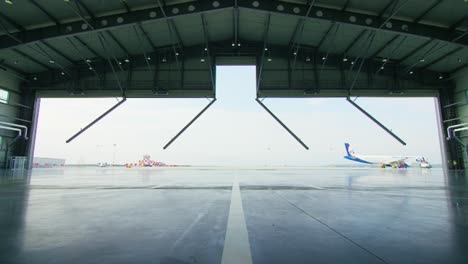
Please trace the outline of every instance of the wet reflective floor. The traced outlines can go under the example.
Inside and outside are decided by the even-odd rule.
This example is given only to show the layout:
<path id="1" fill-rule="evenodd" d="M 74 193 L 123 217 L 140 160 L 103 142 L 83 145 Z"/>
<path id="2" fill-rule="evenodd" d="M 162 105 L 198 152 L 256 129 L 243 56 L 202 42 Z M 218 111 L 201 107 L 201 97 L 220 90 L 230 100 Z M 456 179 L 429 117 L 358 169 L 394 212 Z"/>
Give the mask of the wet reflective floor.
<path id="1" fill-rule="evenodd" d="M 468 263 L 468 181 L 464 171 L 452 172 L 445 176 L 441 169 L 422 170 L 321 168 L 238 168 L 206 167 L 176 168 L 84 168 L 36 169 L 29 173 L 15 172 L 2 172 L 0 178 L 0 263 L 280 263 Z"/>

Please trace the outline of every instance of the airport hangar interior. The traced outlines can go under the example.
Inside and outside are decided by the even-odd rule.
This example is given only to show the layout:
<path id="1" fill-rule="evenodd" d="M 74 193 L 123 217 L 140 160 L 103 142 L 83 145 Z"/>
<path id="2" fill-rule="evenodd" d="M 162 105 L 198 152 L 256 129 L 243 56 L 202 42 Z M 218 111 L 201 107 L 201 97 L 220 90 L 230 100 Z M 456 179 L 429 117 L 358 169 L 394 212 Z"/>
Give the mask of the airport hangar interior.
<path id="1" fill-rule="evenodd" d="M 0 168 L 8 168 L 12 157 L 27 157 L 27 167 L 31 166 L 39 108 L 41 98 L 78 98 L 117 97 L 120 101 L 106 113 L 96 113 L 97 121 L 125 102 L 126 98 L 207 98 L 211 101 L 203 111 L 216 101 L 216 65 L 255 65 L 257 70 L 257 101 L 274 117 L 262 102 L 262 98 L 301 98 L 342 97 L 401 143 L 406 143 L 353 100 L 357 97 L 435 97 L 437 102 L 439 127 L 444 164 L 452 168 L 465 168 L 468 163 L 466 154 L 468 111 L 467 87 L 468 81 L 468 4 L 465 0 L 429 1 L 403 0 L 305 0 L 273 1 L 232 0 L 214 1 L 167 0 L 111 1 L 71 0 L 58 1 L 38 0 L 0 1 L 0 120 L 2 144 L 0 151 Z"/>

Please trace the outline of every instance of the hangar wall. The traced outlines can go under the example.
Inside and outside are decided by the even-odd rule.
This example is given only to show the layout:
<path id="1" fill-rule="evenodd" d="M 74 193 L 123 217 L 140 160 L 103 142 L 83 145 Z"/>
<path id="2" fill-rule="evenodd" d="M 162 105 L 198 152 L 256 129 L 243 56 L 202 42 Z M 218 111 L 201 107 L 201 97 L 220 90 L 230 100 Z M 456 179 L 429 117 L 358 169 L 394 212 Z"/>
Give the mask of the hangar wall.
<path id="1" fill-rule="evenodd" d="M 454 102 L 458 102 L 461 103 L 456 106 L 456 114 L 460 119 L 457 123 L 459 124 L 468 123 L 468 93 L 467 95 L 468 87 L 468 68 L 465 68 L 456 73 L 455 84 L 456 86 L 454 94 Z M 464 131 L 458 134 L 460 139 L 466 144 L 468 144 L 468 132 Z M 468 157 L 466 151 L 462 151 L 464 167 L 462 168 L 468 168 Z"/>
<path id="2" fill-rule="evenodd" d="M 8 92 L 8 97 L 7 102 L 0 102 L 0 121 L 14 124 L 27 126 L 30 132 L 32 115 L 34 105 L 34 93 L 22 91 L 20 87 L 22 80 L 17 77 L 9 71 L 0 71 L 0 89 Z M 25 156 L 26 151 L 29 142 L 23 139 L 15 140 L 17 136 L 17 132 L 4 129 L 0 129 L 1 144 L 0 145 L 0 169 L 6 167 L 7 163 L 7 155 L 12 156 L 16 155 L 21 156 Z M 10 125 L 0 124 L 4 126 L 8 126 Z"/>

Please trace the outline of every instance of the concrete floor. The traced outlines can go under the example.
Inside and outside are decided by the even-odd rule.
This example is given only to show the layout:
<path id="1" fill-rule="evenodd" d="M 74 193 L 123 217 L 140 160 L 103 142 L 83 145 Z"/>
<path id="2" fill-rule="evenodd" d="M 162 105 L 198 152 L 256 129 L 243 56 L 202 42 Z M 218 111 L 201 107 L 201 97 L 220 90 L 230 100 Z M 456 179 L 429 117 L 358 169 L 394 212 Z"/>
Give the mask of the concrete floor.
<path id="1" fill-rule="evenodd" d="M 280 169 L 206 168 L 89 168 L 37 169 L 27 174 L 19 172 L 4 172 L 0 177 L 0 263 L 225 263 L 468 263 L 468 176 L 463 172 L 451 172 L 446 177 L 441 169 L 422 170 L 368 169 L 334 169 L 286 168 Z"/>

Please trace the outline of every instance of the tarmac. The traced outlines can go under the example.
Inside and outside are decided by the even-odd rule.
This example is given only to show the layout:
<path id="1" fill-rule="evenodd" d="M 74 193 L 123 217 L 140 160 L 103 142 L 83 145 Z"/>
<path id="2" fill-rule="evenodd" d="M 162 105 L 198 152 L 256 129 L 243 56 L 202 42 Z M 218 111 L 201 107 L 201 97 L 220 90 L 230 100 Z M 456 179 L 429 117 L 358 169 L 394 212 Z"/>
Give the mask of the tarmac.
<path id="1" fill-rule="evenodd" d="M 272 167 L 250 168 L 235 167 L 107 168 L 78 168 L 66 167 L 25 171 L 2 171 L 0 176 L 0 263 L 161 263 L 165 264 L 210 263 L 460 263 L 468 263 L 468 175 L 463 171 L 445 172 L 441 169 L 379 169 Z"/>

